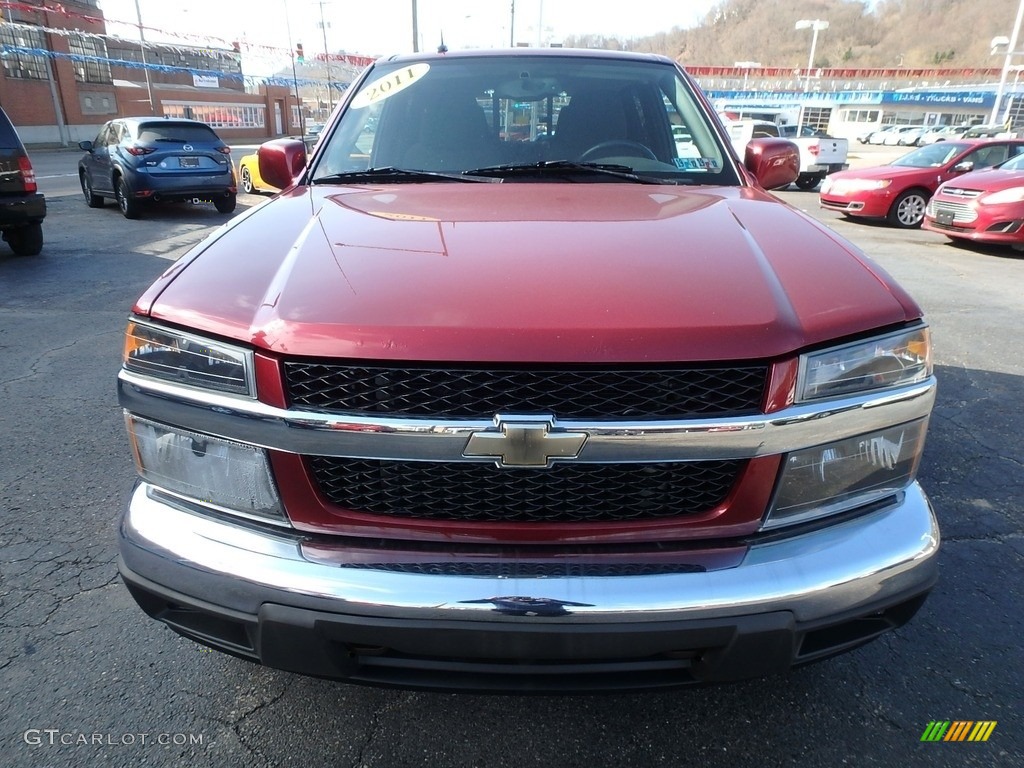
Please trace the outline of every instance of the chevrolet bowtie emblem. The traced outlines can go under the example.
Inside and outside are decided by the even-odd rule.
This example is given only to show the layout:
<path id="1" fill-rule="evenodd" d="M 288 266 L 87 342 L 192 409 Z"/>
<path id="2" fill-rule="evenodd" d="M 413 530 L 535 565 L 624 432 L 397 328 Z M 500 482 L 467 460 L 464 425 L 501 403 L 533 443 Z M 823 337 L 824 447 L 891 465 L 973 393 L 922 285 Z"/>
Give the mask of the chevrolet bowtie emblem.
<path id="1" fill-rule="evenodd" d="M 464 457 L 483 457 L 494 458 L 498 467 L 549 467 L 554 459 L 571 459 L 577 457 L 588 436 L 586 432 L 570 432 L 556 429 L 552 417 L 511 417 L 495 416 L 496 428 L 472 433 L 463 452 Z"/>

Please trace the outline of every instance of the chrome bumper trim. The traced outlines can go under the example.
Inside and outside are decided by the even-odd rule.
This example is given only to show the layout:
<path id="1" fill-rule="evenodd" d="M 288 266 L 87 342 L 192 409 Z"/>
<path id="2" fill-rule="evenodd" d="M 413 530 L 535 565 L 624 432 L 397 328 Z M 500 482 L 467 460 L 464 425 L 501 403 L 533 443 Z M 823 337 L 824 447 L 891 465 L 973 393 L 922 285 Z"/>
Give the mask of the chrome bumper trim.
<path id="1" fill-rule="evenodd" d="M 120 547 L 123 564 L 130 572 L 177 593 L 215 603 L 228 610 L 254 615 L 267 603 L 368 616 L 437 620 L 529 621 L 530 617 L 508 616 L 495 609 L 495 600 L 525 599 L 566 606 L 558 621 L 578 623 L 615 623 L 714 618 L 790 610 L 797 621 L 817 621 L 928 589 L 936 577 L 939 531 L 930 503 L 916 482 L 890 506 L 828 527 L 752 543 L 737 566 L 705 571 L 617 576 L 469 576 L 376 569 L 372 566 L 311 561 L 302 555 L 303 534 L 277 532 L 184 511 L 154 498 L 145 483 L 136 488 L 122 522 Z M 483 547 L 465 554 L 444 553 L 469 563 L 490 562 L 510 566 L 514 575 L 518 560 Z M 423 553 L 423 562 L 432 562 L 437 554 Z"/>
<path id="2" fill-rule="evenodd" d="M 277 408 L 261 402 L 183 387 L 147 378 L 122 370 L 118 380 L 119 402 L 127 412 L 185 429 L 294 454 L 393 460 L 467 461 L 490 462 L 494 459 L 463 456 L 471 433 L 495 428 L 495 420 L 439 420 L 338 415 Z M 785 453 L 862 434 L 929 416 L 935 399 L 935 379 L 897 389 L 796 405 L 775 413 L 742 417 L 640 422 L 595 422 L 560 419 L 552 424 L 557 431 L 586 432 L 586 442 L 575 461 L 595 463 L 741 459 Z M 515 420 L 516 415 L 502 414 L 505 420 Z"/>

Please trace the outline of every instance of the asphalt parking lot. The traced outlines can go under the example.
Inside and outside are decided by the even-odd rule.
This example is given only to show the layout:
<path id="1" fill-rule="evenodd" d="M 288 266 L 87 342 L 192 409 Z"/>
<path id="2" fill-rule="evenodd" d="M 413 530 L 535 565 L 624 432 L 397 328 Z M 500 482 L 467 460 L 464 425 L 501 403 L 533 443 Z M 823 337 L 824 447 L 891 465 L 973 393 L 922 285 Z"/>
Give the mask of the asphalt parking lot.
<path id="1" fill-rule="evenodd" d="M 116 576 L 116 522 L 135 475 L 114 390 L 125 318 L 139 293 L 178 256 L 227 220 L 210 206 L 171 205 L 137 221 L 124 220 L 113 206 L 89 210 L 77 190 L 75 151 L 33 153 L 49 206 L 43 255 L 16 259 L 0 248 L 0 435 L 0 670 L 6 695 L 0 699 L 0 764 L 7 766 L 513 766 L 801 766 L 1024 766 L 1021 637 L 1024 633 L 1024 523 L 1020 514 L 1024 490 L 1024 363 L 1019 330 L 1024 324 L 1024 257 L 1015 251 L 956 247 L 937 234 L 850 221 L 818 208 L 815 192 L 785 191 L 778 195 L 855 243 L 897 278 L 922 303 L 933 329 L 939 392 L 920 475 L 944 529 L 940 584 L 911 624 L 855 652 L 781 676 L 719 687 L 631 695 L 514 697 L 417 693 L 355 687 L 265 669 L 199 648 L 143 616 Z M 923 743 L 922 732 L 935 721 L 996 721 L 991 737 L 985 743 Z M 903 153 L 905 148 L 861 147 L 853 143 L 851 165 L 875 164 Z M 267 198 L 240 195 L 237 214 Z"/>

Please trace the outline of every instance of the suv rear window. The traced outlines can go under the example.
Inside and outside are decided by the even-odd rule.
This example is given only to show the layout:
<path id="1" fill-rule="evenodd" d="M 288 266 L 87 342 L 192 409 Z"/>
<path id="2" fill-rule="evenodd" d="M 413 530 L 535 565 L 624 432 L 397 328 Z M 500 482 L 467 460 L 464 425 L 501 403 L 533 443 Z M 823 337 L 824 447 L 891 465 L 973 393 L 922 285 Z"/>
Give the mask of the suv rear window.
<path id="1" fill-rule="evenodd" d="M 9 150 L 16 148 L 20 151 L 22 150 L 22 144 L 12 124 L 6 114 L 0 108 L 0 148 Z"/>
<path id="2" fill-rule="evenodd" d="M 194 142 L 216 142 L 220 139 L 213 130 L 203 125 L 198 125 L 190 123 L 178 123 L 166 121 L 162 121 L 158 123 L 144 124 L 139 125 L 138 141 L 149 141 L 168 140 Z"/>

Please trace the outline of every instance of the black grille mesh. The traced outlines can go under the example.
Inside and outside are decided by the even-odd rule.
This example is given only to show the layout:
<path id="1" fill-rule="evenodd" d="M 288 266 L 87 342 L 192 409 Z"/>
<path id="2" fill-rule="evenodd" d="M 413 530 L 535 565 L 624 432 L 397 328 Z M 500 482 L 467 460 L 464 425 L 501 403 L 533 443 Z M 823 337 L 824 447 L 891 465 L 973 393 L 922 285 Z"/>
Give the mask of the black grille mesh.
<path id="1" fill-rule="evenodd" d="M 470 522 L 606 522 L 659 519 L 703 513 L 724 501 L 746 460 L 642 464 L 558 464 L 546 469 L 501 469 L 492 464 L 386 461 L 325 457 L 308 457 L 317 486 L 330 502 L 351 511 L 408 518 Z"/>
<path id="2" fill-rule="evenodd" d="M 333 412 L 390 414 L 402 416 L 491 419 L 496 413 L 549 414 L 562 419 L 665 419 L 704 416 L 726 416 L 756 413 L 762 404 L 767 378 L 767 365 L 670 369 L 502 369 L 357 366 L 332 363 L 291 361 L 284 364 L 287 394 L 293 406 Z"/>

